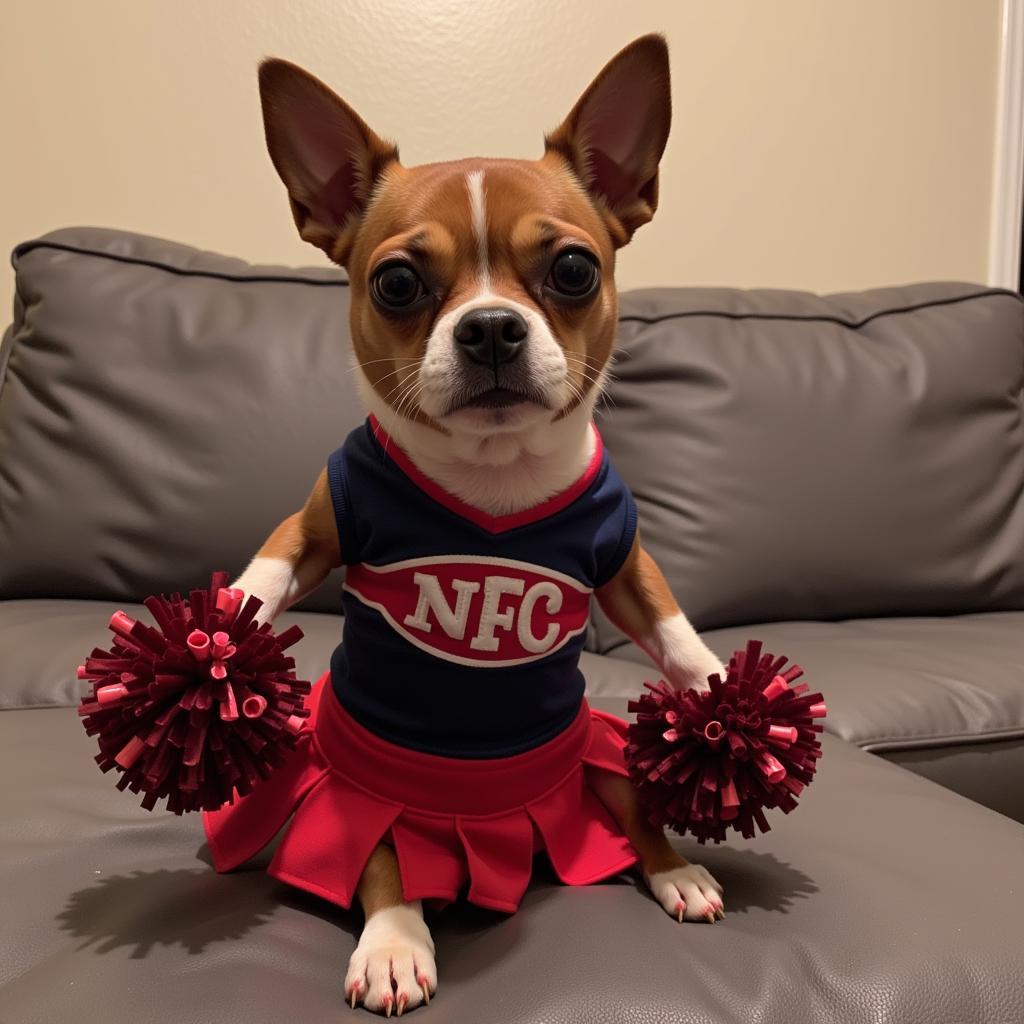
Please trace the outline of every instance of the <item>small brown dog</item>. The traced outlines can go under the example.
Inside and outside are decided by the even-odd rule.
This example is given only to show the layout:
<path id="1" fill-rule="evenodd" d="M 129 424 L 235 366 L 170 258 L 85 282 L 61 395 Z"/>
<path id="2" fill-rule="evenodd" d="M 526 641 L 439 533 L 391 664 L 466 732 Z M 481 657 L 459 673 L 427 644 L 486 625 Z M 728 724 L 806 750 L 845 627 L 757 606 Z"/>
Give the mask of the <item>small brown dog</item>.
<path id="1" fill-rule="evenodd" d="M 369 411 L 416 477 L 478 517 L 514 517 L 570 491 L 594 461 L 599 442 L 591 422 L 617 335 L 617 296 L 613 276 L 616 252 L 654 214 L 658 197 L 658 167 L 670 126 L 669 52 L 662 37 L 649 34 L 626 47 L 602 70 L 561 125 L 547 137 L 540 160 L 472 159 L 408 168 L 399 163 L 397 149 L 377 136 L 349 106 L 310 74 L 282 60 L 267 60 L 259 71 L 268 150 L 288 193 L 299 234 L 347 270 L 351 288 L 351 328 L 360 389 Z M 566 640 L 560 631 L 561 590 L 507 568 L 472 581 L 417 574 L 416 612 L 393 624 L 405 642 L 417 644 L 416 629 L 465 643 L 468 657 L 491 657 L 511 643 L 522 661 L 546 657 Z M 346 978 L 346 997 L 390 1016 L 429 999 L 437 984 L 433 944 L 418 900 L 405 901 L 396 852 L 384 841 L 370 855 L 357 890 L 367 921 Z M 673 685 L 700 687 L 723 666 L 695 633 L 636 534 L 613 577 L 592 588 L 602 609 L 645 650 Z M 277 526 L 235 586 L 262 599 L 269 619 L 318 585 L 344 558 L 330 478 L 325 468 L 303 508 Z M 702 866 L 687 863 L 639 811 L 633 789 L 622 775 L 591 771 L 588 781 L 634 847 L 644 879 L 663 909 L 680 920 L 713 921 L 723 914 L 721 887 Z M 465 635 L 469 619 L 478 625 L 471 641 Z"/>

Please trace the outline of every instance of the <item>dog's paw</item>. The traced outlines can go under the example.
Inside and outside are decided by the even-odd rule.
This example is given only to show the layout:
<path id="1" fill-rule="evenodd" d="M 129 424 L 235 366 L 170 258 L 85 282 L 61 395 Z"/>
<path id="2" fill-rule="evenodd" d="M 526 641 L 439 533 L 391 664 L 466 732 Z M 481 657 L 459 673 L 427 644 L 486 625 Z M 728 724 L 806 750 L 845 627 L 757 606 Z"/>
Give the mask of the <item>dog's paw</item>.
<path id="1" fill-rule="evenodd" d="M 716 674 L 724 681 L 728 669 L 712 656 L 698 665 L 689 666 L 684 670 L 677 670 L 671 674 L 670 681 L 676 688 L 683 690 L 693 690 L 700 694 L 710 690 L 709 677 Z"/>
<path id="2" fill-rule="evenodd" d="M 696 677 L 692 687 L 702 694 L 710 689 L 709 678 L 715 674 L 722 680 L 726 679 L 727 671 L 727 666 L 723 665 L 719 660 L 713 656 L 704 663 L 699 671 L 699 677 Z"/>
<path id="3" fill-rule="evenodd" d="M 407 1010 L 429 1001 L 437 987 L 437 975 L 434 957 L 434 944 L 418 903 L 387 908 L 374 913 L 365 925 L 357 947 L 350 960 L 345 982 L 346 998 L 354 1009 L 360 1002 L 368 1009 L 391 1017 L 393 1013 L 400 1016 Z"/>
<path id="4" fill-rule="evenodd" d="M 702 865 L 688 864 L 683 866 L 645 876 L 645 880 L 654 897 L 667 913 L 679 920 L 714 922 L 724 917 L 723 888 Z"/>

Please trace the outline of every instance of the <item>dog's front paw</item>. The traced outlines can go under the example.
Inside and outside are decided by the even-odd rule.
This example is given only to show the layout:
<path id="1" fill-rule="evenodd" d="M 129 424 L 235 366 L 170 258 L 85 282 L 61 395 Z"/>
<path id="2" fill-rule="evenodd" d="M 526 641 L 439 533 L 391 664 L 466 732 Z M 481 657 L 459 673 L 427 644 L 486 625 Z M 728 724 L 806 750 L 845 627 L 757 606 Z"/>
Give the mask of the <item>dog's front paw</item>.
<path id="1" fill-rule="evenodd" d="M 670 674 L 670 681 L 674 687 L 683 690 L 693 690 L 700 694 L 710 690 L 709 677 L 716 674 L 724 681 L 728 669 L 708 652 L 709 656 L 699 664 L 689 665 L 684 669 L 677 669 Z"/>
<path id="2" fill-rule="evenodd" d="M 345 982 L 346 997 L 354 1009 L 360 1001 L 368 1009 L 391 1017 L 393 1012 L 400 1016 L 404 1011 L 429 1001 L 437 986 L 437 975 L 434 957 L 434 945 L 418 904 L 395 906 L 378 911 L 369 918 L 350 960 Z"/>
<path id="3" fill-rule="evenodd" d="M 712 923 L 725 916 L 722 896 L 724 889 L 703 866 L 695 864 L 685 865 L 643 876 L 654 897 L 665 911 L 680 921 L 705 921 Z"/>
<path id="4" fill-rule="evenodd" d="M 699 670 L 692 687 L 702 693 L 710 690 L 709 679 L 712 675 L 717 675 L 721 680 L 725 680 L 727 673 L 727 666 L 724 665 L 712 654 L 703 664 Z"/>

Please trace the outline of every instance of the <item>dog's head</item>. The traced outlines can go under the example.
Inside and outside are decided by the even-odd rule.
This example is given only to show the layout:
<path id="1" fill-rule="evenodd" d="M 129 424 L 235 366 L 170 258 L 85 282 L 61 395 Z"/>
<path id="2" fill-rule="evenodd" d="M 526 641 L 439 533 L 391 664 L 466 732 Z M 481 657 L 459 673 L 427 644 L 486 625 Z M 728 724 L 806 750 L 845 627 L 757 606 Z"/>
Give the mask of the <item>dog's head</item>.
<path id="1" fill-rule="evenodd" d="M 656 211 L 659 166 L 670 124 L 669 64 L 664 38 L 653 34 L 634 41 L 608 63 L 557 129 L 547 136 L 540 160 L 470 159 L 408 168 L 399 163 L 397 147 L 377 136 L 350 107 L 317 79 L 289 62 L 273 59 L 261 65 L 259 80 L 267 142 L 272 162 L 286 185 L 299 234 L 347 269 L 351 283 L 352 335 L 365 395 L 373 408 L 456 436 L 514 432 L 558 420 L 595 402 L 612 351 L 616 327 L 615 253 Z"/>

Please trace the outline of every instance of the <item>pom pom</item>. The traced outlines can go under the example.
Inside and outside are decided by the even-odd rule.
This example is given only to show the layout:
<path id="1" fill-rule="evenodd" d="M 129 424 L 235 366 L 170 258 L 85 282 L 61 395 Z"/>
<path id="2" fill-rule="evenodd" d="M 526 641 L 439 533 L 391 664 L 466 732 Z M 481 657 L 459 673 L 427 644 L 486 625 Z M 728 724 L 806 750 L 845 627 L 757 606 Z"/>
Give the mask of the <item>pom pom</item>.
<path id="1" fill-rule="evenodd" d="M 91 690 L 78 707 L 87 733 L 98 737 L 100 752 L 95 758 L 102 771 L 119 770 L 118 789 L 144 793 L 141 805 L 150 811 L 161 798 L 175 814 L 197 810 L 213 810 L 250 791 L 257 780 L 267 777 L 295 744 L 309 714 L 303 703 L 312 685 L 295 677 L 294 659 L 282 653 L 303 636 L 296 625 L 275 636 L 269 624 L 258 625 L 254 617 L 262 602 L 227 586 L 227 574 L 214 573 L 209 588 L 193 590 L 186 601 L 180 595 L 148 597 L 145 602 L 158 628 L 137 621 L 118 610 L 108 624 L 114 635 L 112 648 L 94 649 L 78 671 L 78 678 L 91 681 Z"/>
<path id="2" fill-rule="evenodd" d="M 699 842 L 722 842 L 730 826 L 747 838 L 771 830 L 763 810 L 777 807 L 791 813 L 802 790 L 812 781 L 822 751 L 818 736 L 823 730 L 813 719 L 825 717 L 826 709 L 821 693 L 809 693 L 807 684 L 792 685 L 803 673 L 798 664 L 785 669 L 787 659 L 762 652 L 762 644 L 754 640 L 730 659 L 725 679 L 709 676 L 709 691 L 675 690 L 664 682 L 645 684 L 649 692 L 628 703 L 637 720 L 629 725 L 626 758 L 631 777 L 652 824 L 695 836 Z"/>

